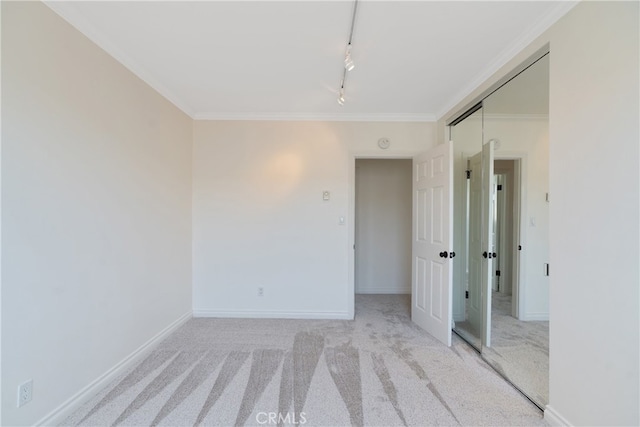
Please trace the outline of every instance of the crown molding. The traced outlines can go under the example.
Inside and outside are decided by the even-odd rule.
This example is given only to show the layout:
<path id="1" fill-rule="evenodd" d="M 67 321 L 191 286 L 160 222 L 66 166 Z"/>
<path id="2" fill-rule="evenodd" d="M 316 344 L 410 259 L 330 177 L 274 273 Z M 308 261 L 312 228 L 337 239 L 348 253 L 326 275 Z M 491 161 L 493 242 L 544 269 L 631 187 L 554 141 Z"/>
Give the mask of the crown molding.
<path id="1" fill-rule="evenodd" d="M 216 120 L 223 121 L 227 120 L 248 121 L 338 121 L 361 122 L 435 122 L 436 118 L 434 114 L 388 114 L 384 113 L 366 114 L 329 114 L 307 113 L 197 113 L 192 117 L 196 120 Z"/>
<path id="2" fill-rule="evenodd" d="M 551 27 L 556 22 L 578 4 L 580 0 L 576 1 L 569 1 L 561 0 L 556 7 L 552 9 L 541 19 L 520 37 L 499 54 L 497 58 L 474 79 L 453 97 L 451 102 L 447 103 L 439 112 L 436 116 L 439 119 L 446 118 L 445 115 L 463 101 L 468 96 L 474 92 L 480 85 L 486 81 L 503 67 L 519 53 Z"/>
<path id="3" fill-rule="evenodd" d="M 135 75 L 186 114 L 196 120 L 261 120 L 284 121 L 342 121 L 365 122 L 434 122 L 441 118 L 494 74 L 518 53 L 539 36 L 578 3 L 574 1 L 562 1 L 526 33 L 509 46 L 496 60 L 453 98 L 455 102 L 451 102 L 437 114 L 429 113 L 422 114 L 408 113 L 387 114 L 383 113 L 366 114 L 314 113 L 231 113 L 197 112 L 179 97 L 156 79 L 150 72 L 109 41 L 107 37 L 81 15 L 74 7 L 72 2 L 49 0 L 43 0 L 45 5 L 129 70 Z"/>
<path id="4" fill-rule="evenodd" d="M 487 113 L 485 112 L 481 115 L 473 115 L 468 117 L 464 119 L 465 121 L 469 120 L 470 122 L 487 121 L 549 121 L 549 114 L 537 114 L 525 113 L 521 114 L 515 113 Z"/>
<path id="5" fill-rule="evenodd" d="M 195 120 L 261 120 L 284 121 L 352 121 L 375 122 L 436 122 L 436 114 L 346 114 L 304 113 L 227 113 L 197 112 L 156 79 L 151 73 L 117 47 L 101 32 L 78 12 L 74 7 L 72 2 L 67 2 L 51 0 L 43 0 L 44 4 L 77 30 L 120 63 L 183 112 Z"/>
<path id="6" fill-rule="evenodd" d="M 520 114 L 514 113 L 504 114 L 500 113 L 496 114 L 492 113 L 484 113 L 483 116 L 485 120 L 515 120 L 538 121 L 545 121 L 549 119 L 549 114 Z"/>
<path id="7" fill-rule="evenodd" d="M 109 41 L 107 37 L 86 20 L 73 6 L 73 1 L 64 1 L 44 0 L 43 3 L 68 23 L 121 64 L 129 70 L 136 76 L 190 117 L 193 118 L 195 113 L 189 106 L 157 80 L 148 70 L 141 66 L 113 44 Z"/>

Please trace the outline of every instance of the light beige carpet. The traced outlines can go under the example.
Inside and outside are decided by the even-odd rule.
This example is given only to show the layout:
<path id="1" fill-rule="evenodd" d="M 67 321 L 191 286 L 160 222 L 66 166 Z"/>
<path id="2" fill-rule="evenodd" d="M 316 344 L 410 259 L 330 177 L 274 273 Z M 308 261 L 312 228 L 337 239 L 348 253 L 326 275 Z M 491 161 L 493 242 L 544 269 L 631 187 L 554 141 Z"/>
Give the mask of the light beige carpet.
<path id="1" fill-rule="evenodd" d="M 117 379 L 67 419 L 63 425 L 126 425 L 137 426 L 160 425 L 182 426 L 201 425 L 263 425 L 355 426 L 506 425 L 545 426 L 541 412 L 501 378 L 466 344 L 454 337 L 454 345 L 448 348 L 411 323 L 409 315 L 409 296 L 370 296 L 358 295 L 356 299 L 356 317 L 355 321 L 215 319 L 193 319 L 166 340 L 137 366 Z"/>
<path id="2" fill-rule="evenodd" d="M 482 349 L 483 357 L 507 378 L 539 405 L 543 407 L 548 403 L 549 389 L 549 321 L 521 321 L 511 316 L 511 297 L 494 291 L 492 297 L 492 334 L 491 347 Z"/>

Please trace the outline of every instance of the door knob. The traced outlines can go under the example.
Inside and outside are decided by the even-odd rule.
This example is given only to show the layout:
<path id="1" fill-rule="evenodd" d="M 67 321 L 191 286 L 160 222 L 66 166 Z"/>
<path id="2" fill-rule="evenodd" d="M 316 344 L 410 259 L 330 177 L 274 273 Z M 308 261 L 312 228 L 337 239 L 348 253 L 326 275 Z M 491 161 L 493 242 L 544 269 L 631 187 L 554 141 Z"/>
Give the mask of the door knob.
<path id="1" fill-rule="evenodd" d="M 439 255 L 441 258 L 446 258 L 448 257 L 448 253 L 445 251 L 442 252 L 440 252 Z"/>
<path id="2" fill-rule="evenodd" d="M 482 255 L 485 259 L 488 258 L 488 254 L 485 250 Z"/>
<path id="3" fill-rule="evenodd" d="M 496 258 L 497 256 L 496 252 L 493 252 L 492 254 L 493 258 Z"/>
<path id="4" fill-rule="evenodd" d="M 454 258 L 456 254 L 454 253 L 456 252 L 450 252 L 449 256 L 450 258 Z"/>

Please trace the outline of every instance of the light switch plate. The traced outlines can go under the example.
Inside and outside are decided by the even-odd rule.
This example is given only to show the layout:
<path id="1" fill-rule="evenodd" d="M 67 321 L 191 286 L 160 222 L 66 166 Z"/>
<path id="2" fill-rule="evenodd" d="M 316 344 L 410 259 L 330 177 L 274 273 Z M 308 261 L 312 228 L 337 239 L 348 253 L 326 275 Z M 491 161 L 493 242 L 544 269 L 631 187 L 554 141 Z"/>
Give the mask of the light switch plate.
<path id="1" fill-rule="evenodd" d="M 326 201 L 330 200 L 330 192 L 328 191 L 323 191 L 322 197 L 323 195 L 323 200 Z"/>
<path id="2" fill-rule="evenodd" d="M 32 400 L 33 380 L 29 380 L 22 384 L 18 388 L 18 394 L 17 407 L 20 407 L 28 403 Z"/>

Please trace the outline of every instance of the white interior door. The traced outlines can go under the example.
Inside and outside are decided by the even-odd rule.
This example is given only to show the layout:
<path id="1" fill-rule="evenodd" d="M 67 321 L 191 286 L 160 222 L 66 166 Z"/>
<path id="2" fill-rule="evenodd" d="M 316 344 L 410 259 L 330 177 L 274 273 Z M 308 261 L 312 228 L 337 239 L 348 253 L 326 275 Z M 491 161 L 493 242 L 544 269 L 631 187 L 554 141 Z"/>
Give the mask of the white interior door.
<path id="1" fill-rule="evenodd" d="M 494 141 L 491 140 L 482 146 L 482 246 L 483 250 L 482 277 L 483 325 L 483 338 L 482 342 L 484 346 L 490 347 L 491 343 L 491 312 L 492 290 L 493 264 L 494 253 L 493 250 L 493 227 L 494 223 L 493 212 L 494 172 Z"/>
<path id="2" fill-rule="evenodd" d="M 413 166 L 413 201 L 412 262 L 412 307 L 411 311 L 412 321 L 449 347 L 451 345 L 452 301 L 452 263 L 453 221 L 451 220 L 453 199 L 452 195 L 453 185 L 453 145 L 451 141 L 437 146 L 425 153 L 414 157 Z"/>

